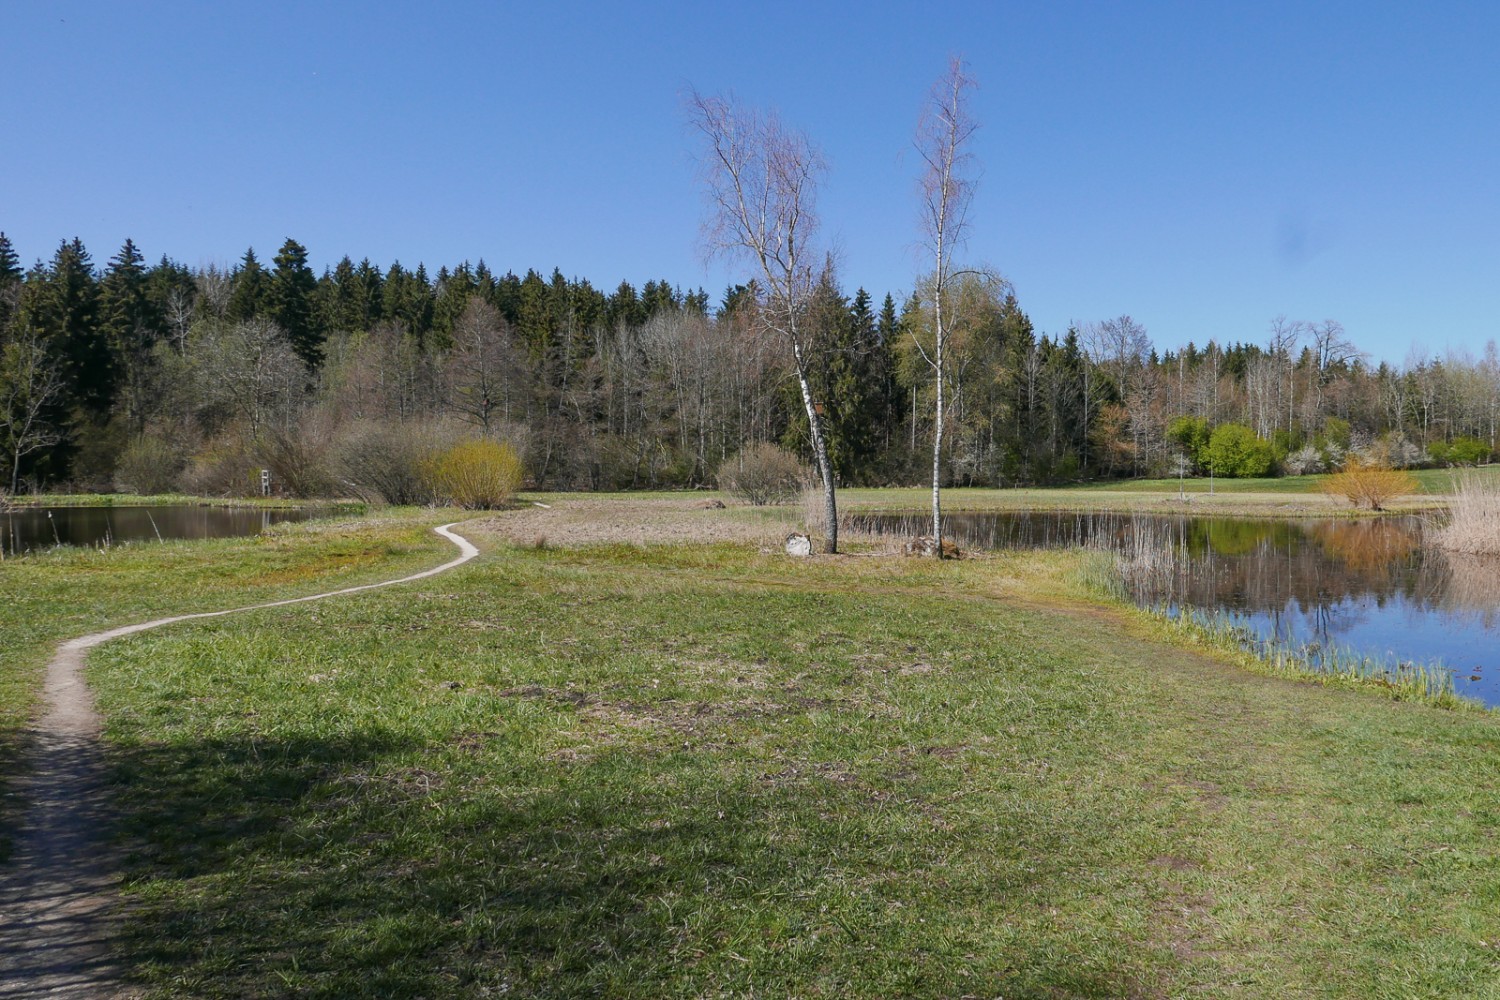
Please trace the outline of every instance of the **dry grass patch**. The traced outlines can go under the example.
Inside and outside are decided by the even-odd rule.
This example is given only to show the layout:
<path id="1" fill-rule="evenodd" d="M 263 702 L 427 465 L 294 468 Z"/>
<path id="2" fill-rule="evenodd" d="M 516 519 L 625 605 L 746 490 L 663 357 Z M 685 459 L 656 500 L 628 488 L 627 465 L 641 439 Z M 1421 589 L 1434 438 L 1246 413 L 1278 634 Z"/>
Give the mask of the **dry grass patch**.
<path id="1" fill-rule="evenodd" d="M 549 507 L 526 506 L 468 525 L 492 537 L 525 546 L 572 546 L 598 544 L 685 544 L 721 542 L 745 542 L 764 546 L 779 545 L 787 532 L 796 526 L 794 512 L 774 508 L 710 507 L 700 495 L 679 498 L 609 498 L 581 495 L 556 498 Z"/>
<path id="2" fill-rule="evenodd" d="M 1445 550 L 1479 556 L 1500 556 L 1500 483 L 1492 477 L 1484 477 L 1470 473 L 1458 479 L 1455 494 L 1450 504 L 1450 519 L 1447 525 L 1436 533 L 1438 544 Z"/>

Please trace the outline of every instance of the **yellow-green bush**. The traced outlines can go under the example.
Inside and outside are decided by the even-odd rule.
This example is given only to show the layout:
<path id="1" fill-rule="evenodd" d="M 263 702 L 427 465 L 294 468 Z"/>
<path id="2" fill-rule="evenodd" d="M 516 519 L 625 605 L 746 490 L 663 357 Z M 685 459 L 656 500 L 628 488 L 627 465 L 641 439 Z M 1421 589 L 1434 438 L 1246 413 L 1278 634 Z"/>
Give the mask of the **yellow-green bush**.
<path id="1" fill-rule="evenodd" d="M 426 464 L 426 477 L 435 496 L 456 506 L 467 509 L 495 509 L 509 502 L 521 485 L 523 474 L 522 463 L 510 445 L 486 439 L 471 439 L 454 445 Z"/>
<path id="2" fill-rule="evenodd" d="M 1356 457 L 1350 457 L 1342 470 L 1330 476 L 1322 483 L 1322 491 L 1330 495 L 1344 497 L 1357 507 L 1366 506 L 1375 511 L 1382 510 L 1384 504 L 1394 498 L 1420 492 L 1420 483 L 1406 471 L 1393 469 L 1387 464 L 1377 461 L 1364 461 Z"/>

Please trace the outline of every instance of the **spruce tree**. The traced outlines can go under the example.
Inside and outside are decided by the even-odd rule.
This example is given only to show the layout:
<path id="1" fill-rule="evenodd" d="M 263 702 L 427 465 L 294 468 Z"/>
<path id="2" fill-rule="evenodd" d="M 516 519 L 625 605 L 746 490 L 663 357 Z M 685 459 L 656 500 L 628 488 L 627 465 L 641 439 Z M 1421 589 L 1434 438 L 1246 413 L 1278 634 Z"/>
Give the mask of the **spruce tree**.
<path id="1" fill-rule="evenodd" d="M 147 289 L 147 276 L 143 256 L 131 240 L 127 239 L 117 255 L 111 259 L 99 286 L 100 330 L 109 348 L 115 365 L 122 370 L 150 349 L 160 331 L 159 317 L 154 316 Z"/>
<path id="2" fill-rule="evenodd" d="M 5 332 L 16 312 L 24 272 L 20 264 L 20 260 L 5 232 L 0 232 L 0 343 L 4 342 Z"/>
<path id="3" fill-rule="evenodd" d="M 71 388 L 71 398 L 90 419 L 101 420 L 109 412 L 115 386 L 115 375 L 110 352 L 98 325 L 98 289 L 91 258 L 80 239 L 60 243 L 50 265 L 33 270 L 25 282 L 20 305 L 22 320 L 35 328 L 50 345 L 50 349 L 63 358 L 65 373 Z"/>
<path id="4" fill-rule="evenodd" d="M 363 314 L 359 330 L 371 330 L 380 319 L 383 313 L 383 281 L 380 271 L 374 267 L 368 258 L 364 258 L 356 268 L 355 277 L 358 287 L 358 300 L 362 308 Z"/>
<path id="5" fill-rule="evenodd" d="M 274 260 L 270 297 L 272 318 L 282 327 L 294 349 L 310 369 L 316 369 L 322 360 L 323 332 L 318 323 L 315 307 L 318 281 L 307 263 L 307 249 L 293 239 L 287 238 Z"/>
<path id="6" fill-rule="evenodd" d="M 257 259 L 253 248 L 248 248 L 232 276 L 232 288 L 225 316 L 232 321 L 247 321 L 269 311 L 270 287 L 269 276 Z"/>

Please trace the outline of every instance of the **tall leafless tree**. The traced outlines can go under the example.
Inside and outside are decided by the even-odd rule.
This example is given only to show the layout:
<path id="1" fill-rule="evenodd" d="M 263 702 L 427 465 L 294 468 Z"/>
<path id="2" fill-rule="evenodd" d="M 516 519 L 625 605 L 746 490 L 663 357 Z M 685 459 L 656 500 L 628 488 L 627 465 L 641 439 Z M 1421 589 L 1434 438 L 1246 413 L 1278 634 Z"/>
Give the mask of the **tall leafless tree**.
<path id="1" fill-rule="evenodd" d="M 453 331 L 453 349 L 447 356 L 445 369 L 450 407 L 464 419 L 478 425 L 488 434 L 499 423 L 511 423 L 513 403 L 523 397 L 525 370 L 512 339 L 509 326 L 494 306 L 476 296 L 468 302 Z"/>
<path id="2" fill-rule="evenodd" d="M 750 262 L 756 273 L 754 288 L 760 297 L 758 317 L 788 343 L 808 422 L 814 457 L 823 486 L 827 552 L 837 552 L 838 528 L 835 479 L 825 439 L 821 401 L 814 398 L 808 373 L 808 343 L 801 323 L 816 281 L 815 266 L 822 262 L 811 246 L 816 229 L 815 198 L 818 179 L 826 165 L 805 134 L 785 125 L 774 112 L 764 113 L 738 106 L 730 98 L 692 93 L 688 99 L 688 121 L 701 135 L 706 147 L 701 160 L 710 208 L 705 233 L 708 252 Z"/>
<path id="3" fill-rule="evenodd" d="M 932 465 L 932 534 L 937 558 L 942 558 L 941 529 L 941 481 L 945 412 L 944 386 L 949 317 L 944 315 L 950 285 L 957 272 L 952 255 L 963 242 L 968 228 L 968 214 L 974 185 L 965 174 L 971 158 L 967 147 L 978 126 L 968 111 L 968 98 L 976 83 L 966 73 L 961 57 L 953 57 L 946 73 L 934 86 L 919 120 L 914 143 L 924 167 L 919 183 L 921 232 L 924 246 L 932 255 L 934 269 L 931 282 L 934 334 L 933 353 L 921 352 L 933 370 L 935 386 L 935 410 Z"/>

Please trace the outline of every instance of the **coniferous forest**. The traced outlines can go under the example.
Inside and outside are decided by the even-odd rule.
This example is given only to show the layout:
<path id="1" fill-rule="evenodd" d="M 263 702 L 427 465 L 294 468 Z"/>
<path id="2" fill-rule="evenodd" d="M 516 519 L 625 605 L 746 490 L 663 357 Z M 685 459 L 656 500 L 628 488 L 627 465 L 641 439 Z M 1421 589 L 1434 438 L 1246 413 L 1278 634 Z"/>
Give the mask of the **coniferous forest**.
<path id="1" fill-rule="evenodd" d="M 538 488 L 610 490 L 712 485 L 718 466 L 747 445 L 770 441 L 808 457 L 806 418 L 785 352 L 756 317 L 756 287 L 732 286 L 716 296 L 662 280 L 605 289 L 559 271 L 497 274 L 481 261 L 428 269 L 345 259 L 317 274 L 305 247 L 289 238 L 268 261 L 249 249 L 233 267 L 191 269 L 164 255 L 152 264 L 129 239 L 102 264 L 75 238 L 27 269 L 0 233 L 0 489 L 244 494 L 258 490 L 260 468 L 270 469 L 277 492 L 294 496 L 364 495 L 397 503 L 421 499 L 414 467 L 427 447 L 465 434 L 507 439 L 524 458 L 527 480 Z M 1493 456 L 1500 417 L 1500 359 L 1492 342 L 1481 356 L 1412 357 L 1399 367 L 1367 357 L 1336 321 L 1269 320 L 1264 342 L 1158 345 L 1128 315 L 1055 331 L 1037 331 L 1008 285 L 976 283 L 960 292 L 969 304 L 949 334 L 945 454 L 950 484 L 1004 486 L 1161 474 L 1267 475 L 1325 471 L 1355 451 L 1396 466 L 1472 464 Z M 810 372 L 837 481 L 850 486 L 918 483 L 930 471 L 933 385 L 919 345 L 932 334 L 920 298 L 849 288 L 828 267 L 805 303 Z"/>

